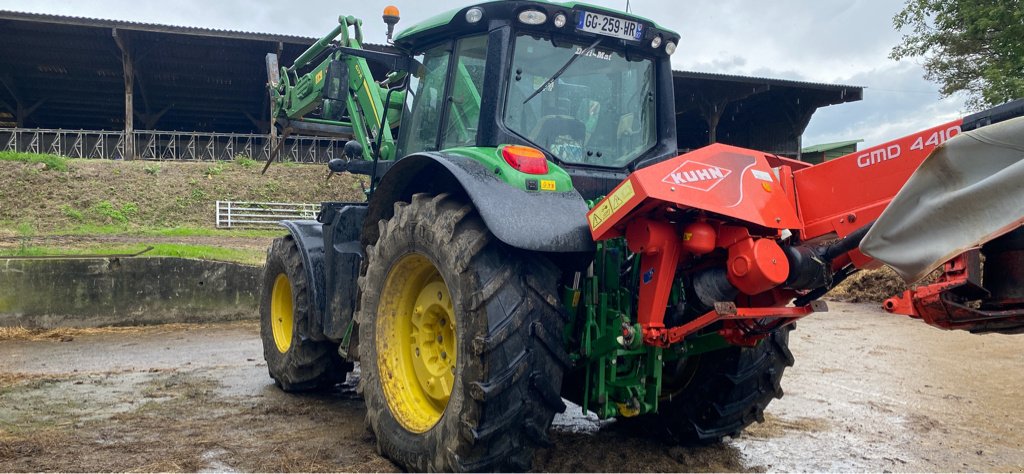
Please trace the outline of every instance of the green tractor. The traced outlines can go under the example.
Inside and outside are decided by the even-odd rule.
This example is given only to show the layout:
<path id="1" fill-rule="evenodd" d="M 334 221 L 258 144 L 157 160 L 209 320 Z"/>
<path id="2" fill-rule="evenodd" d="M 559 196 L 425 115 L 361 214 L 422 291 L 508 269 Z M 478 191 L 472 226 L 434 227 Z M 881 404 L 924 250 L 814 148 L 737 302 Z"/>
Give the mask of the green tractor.
<path id="1" fill-rule="evenodd" d="M 631 416 L 689 442 L 715 442 L 759 419 L 770 400 L 781 395 L 779 380 L 791 360 L 785 329 L 755 347 L 734 347 L 720 340 L 700 339 L 689 358 L 651 346 L 617 347 L 601 336 L 620 336 L 633 299 L 627 281 L 631 258 L 621 242 L 596 248 L 585 217 L 591 203 L 614 188 L 630 171 L 677 155 L 670 57 L 680 37 L 649 20 L 584 4 L 503 0 L 440 14 L 397 35 L 389 52 L 363 49 L 359 21 L 349 17 L 287 69 L 270 69 L 275 118 L 284 129 L 354 138 L 330 168 L 369 176 L 367 203 L 325 203 L 317 221 L 286 222 L 290 235 L 275 241 L 268 252 L 261 310 L 263 341 L 270 374 L 284 391 L 316 389 L 343 381 L 355 360 L 361 364 L 360 386 L 381 452 L 408 470 L 524 470 L 530 467 L 534 447 L 545 445 L 554 414 L 565 410 L 563 396 L 605 417 Z M 368 61 L 386 65 L 394 71 L 379 80 L 372 77 Z"/>
<path id="2" fill-rule="evenodd" d="M 283 131 L 348 138 L 343 155 L 329 161 L 330 171 L 365 175 L 366 203 L 326 202 L 316 220 L 285 222 L 289 235 L 274 241 L 267 255 L 260 312 L 264 350 L 271 378 L 285 391 L 313 390 L 338 384 L 358 361 L 368 420 L 382 454 L 413 471 L 527 470 L 536 447 L 546 445 L 553 417 L 566 409 L 565 398 L 602 418 L 618 418 L 662 437 L 685 443 L 715 443 L 762 419 L 766 405 L 782 395 L 780 379 L 794 358 L 786 346 L 793 321 L 825 306 L 815 299 L 855 270 L 850 258 L 867 229 L 804 225 L 810 214 L 797 215 L 790 185 L 806 164 L 720 144 L 680 157 L 677 148 L 671 57 L 681 37 L 648 19 L 587 4 L 516 0 L 484 3 L 444 13 L 390 37 L 399 12 L 393 6 L 385 10 L 390 47 L 364 47 L 360 21 L 348 16 L 287 68 L 268 55 L 272 118 Z M 843 208 L 826 222 L 854 223 L 853 211 Z M 869 224 L 882 208 L 864 208 L 857 225 Z M 900 160 L 886 161 L 868 171 L 912 160 L 910 151 Z"/>

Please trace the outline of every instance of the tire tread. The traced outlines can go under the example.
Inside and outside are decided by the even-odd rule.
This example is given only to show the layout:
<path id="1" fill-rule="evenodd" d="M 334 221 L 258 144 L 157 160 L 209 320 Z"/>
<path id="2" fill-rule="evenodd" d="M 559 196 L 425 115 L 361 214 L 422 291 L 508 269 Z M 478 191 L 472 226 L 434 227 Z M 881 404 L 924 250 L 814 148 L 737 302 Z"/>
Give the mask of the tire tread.
<path id="1" fill-rule="evenodd" d="M 390 433 L 383 419 L 390 416 L 386 402 L 379 395 L 379 374 L 372 373 L 376 363 L 366 362 L 366 358 L 376 358 L 376 349 L 360 347 L 364 370 L 360 381 L 368 407 L 367 418 L 382 453 L 412 471 L 516 471 L 529 469 L 535 447 L 548 445 L 547 431 L 555 413 L 566 408 L 558 395 L 567 358 L 564 347 L 551 341 L 549 336 L 561 332 L 565 319 L 557 299 L 549 290 L 556 287 L 559 270 L 544 257 L 511 249 L 494 239 L 473 207 L 447 194 L 415 194 L 408 204 L 396 204 L 393 218 L 379 222 L 379 238 L 367 247 L 367 270 L 358 282 L 363 294 L 358 318 L 363 346 L 368 346 L 380 291 L 387 273 L 384 255 L 394 255 L 396 246 L 421 250 L 435 241 L 451 258 L 444 262 L 457 274 L 468 273 L 476 277 L 459 279 L 471 295 L 464 312 L 476 316 L 483 331 L 465 339 L 470 347 L 459 356 L 477 357 L 474 366 L 479 372 L 466 381 L 464 406 L 455 423 L 456 435 L 447 437 L 425 453 L 404 445 L 398 433 Z"/>

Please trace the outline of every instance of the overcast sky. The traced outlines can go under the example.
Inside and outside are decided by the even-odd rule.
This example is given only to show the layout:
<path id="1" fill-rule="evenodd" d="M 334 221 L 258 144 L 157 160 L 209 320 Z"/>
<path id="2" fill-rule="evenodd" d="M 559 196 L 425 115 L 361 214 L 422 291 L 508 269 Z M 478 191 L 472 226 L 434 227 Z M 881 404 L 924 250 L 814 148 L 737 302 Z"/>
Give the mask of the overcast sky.
<path id="1" fill-rule="evenodd" d="M 963 102 L 961 96 L 940 100 L 937 86 L 924 80 L 918 61 L 893 61 L 886 56 L 901 36 L 892 29 L 892 16 L 903 6 L 900 0 L 631 0 L 631 10 L 683 35 L 672 64 L 677 69 L 865 86 L 864 101 L 820 109 L 811 121 L 804 138 L 805 145 L 858 138 L 864 138 L 866 147 L 950 120 L 962 114 Z M 319 37 L 334 28 L 338 14 L 352 15 L 364 19 L 366 41 L 383 43 L 385 30 L 380 18 L 385 1 L 304 0 L 291 2 L 252 0 L 49 0 L 0 0 L 0 9 L 189 26 Z M 473 0 L 392 0 L 403 13 L 398 30 L 442 11 L 469 5 Z M 626 0 L 588 0 L 592 3 L 622 9 Z"/>

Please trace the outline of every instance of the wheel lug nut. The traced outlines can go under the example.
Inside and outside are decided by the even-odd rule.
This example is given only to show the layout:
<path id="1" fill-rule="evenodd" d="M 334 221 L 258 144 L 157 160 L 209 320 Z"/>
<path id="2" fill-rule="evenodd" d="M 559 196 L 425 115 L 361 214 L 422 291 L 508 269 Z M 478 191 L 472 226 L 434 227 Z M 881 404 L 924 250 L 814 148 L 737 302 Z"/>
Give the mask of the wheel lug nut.
<path id="1" fill-rule="evenodd" d="M 415 355 L 418 357 L 420 354 L 420 350 L 421 349 L 417 348 L 415 350 Z"/>
<path id="2" fill-rule="evenodd" d="M 442 335 L 438 335 L 437 337 L 437 341 L 438 343 L 442 343 L 443 341 L 443 339 Z"/>
<path id="3" fill-rule="evenodd" d="M 442 359 L 446 359 L 447 355 L 445 351 L 442 351 L 441 353 L 441 357 Z"/>

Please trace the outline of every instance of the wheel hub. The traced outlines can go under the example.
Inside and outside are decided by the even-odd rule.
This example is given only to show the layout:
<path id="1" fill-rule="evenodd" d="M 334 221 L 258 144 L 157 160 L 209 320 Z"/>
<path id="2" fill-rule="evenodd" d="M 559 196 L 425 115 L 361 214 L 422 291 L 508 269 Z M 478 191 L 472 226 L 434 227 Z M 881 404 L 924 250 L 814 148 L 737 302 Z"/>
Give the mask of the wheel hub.
<path id="1" fill-rule="evenodd" d="M 416 300 L 411 319 L 411 346 L 413 350 L 412 359 L 417 381 L 428 396 L 437 401 L 448 401 L 454 380 L 455 360 L 455 331 L 451 301 L 443 281 L 434 281 L 424 286 Z"/>

